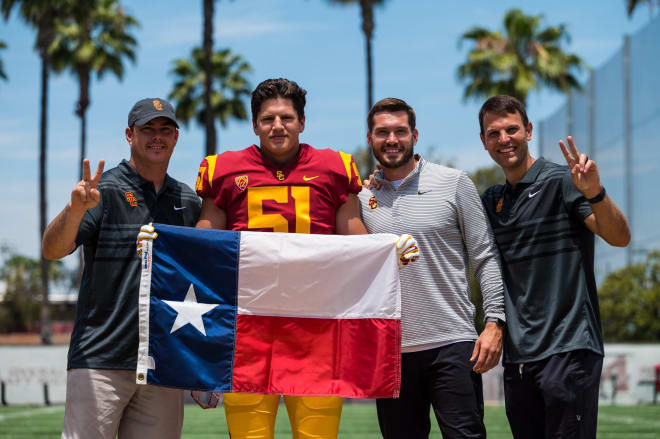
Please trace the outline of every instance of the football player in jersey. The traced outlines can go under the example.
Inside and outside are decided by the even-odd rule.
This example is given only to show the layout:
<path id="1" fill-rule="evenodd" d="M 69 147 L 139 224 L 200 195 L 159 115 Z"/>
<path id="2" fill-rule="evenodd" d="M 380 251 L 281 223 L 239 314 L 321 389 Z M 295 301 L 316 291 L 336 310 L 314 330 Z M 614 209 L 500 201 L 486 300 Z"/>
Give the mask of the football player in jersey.
<path id="1" fill-rule="evenodd" d="M 359 202 L 356 195 L 361 189 L 361 181 L 351 155 L 327 149 L 316 149 L 306 144 L 298 143 L 305 126 L 304 108 L 306 91 L 292 81 L 280 78 L 267 80 L 258 85 L 252 94 L 251 108 L 254 133 L 259 137 L 259 144 L 239 151 L 230 151 L 207 157 L 201 162 L 195 190 L 203 198 L 202 211 L 196 227 L 233 230 L 274 232 L 336 234 L 363 234 L 367 233 L 359 215 Z M 281 395 L 229 393 L 224 395 L 224 405 L 231 438 L 274 438 L 274 422 Z M 284 400 L 288 411 L 294 438 L 337 438 L 342 406 L 342 398 L 334 396 L 325 397 L 285 396 Z M 417 244 L 410 235 L 403 235 L 397 243 L 400 260 L 403 264 L 418 258 Z"/>

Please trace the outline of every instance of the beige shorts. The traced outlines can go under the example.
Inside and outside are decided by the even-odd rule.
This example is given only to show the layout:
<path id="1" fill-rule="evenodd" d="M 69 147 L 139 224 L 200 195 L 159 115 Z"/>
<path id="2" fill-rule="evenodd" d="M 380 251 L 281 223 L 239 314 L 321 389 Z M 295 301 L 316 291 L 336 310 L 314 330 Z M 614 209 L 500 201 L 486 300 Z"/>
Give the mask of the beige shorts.
<path id="1" fill-rule="evenodd" d="M 180 438 L 183 424 L 183 405 L 184 395 L 182 390 L 156 386 L 136 384 L 135 372 L 127 370 L 83 369 L 70 369 L 67 374 L 66 403 L 62 438 L 71 439 L 106 438 L 111 439 L 118 435 L 118 439 Z"/>

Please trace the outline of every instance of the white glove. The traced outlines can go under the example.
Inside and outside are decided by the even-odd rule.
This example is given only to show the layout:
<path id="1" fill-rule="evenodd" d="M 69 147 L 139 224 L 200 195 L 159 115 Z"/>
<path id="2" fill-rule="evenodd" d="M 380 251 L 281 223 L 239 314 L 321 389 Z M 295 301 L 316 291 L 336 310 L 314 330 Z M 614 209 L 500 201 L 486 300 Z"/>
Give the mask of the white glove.
<path id="1" fill-rule="evenodd" d="M 218 404 L 220 397 L 221 393 L 217 392 L 193 391 L 189 391 L 191 392 L 191 396 L 196 403 L 203 409 L 216 408 Z"/>
<path id="2" fill-rule="evenodd" d="M 158 234 L 156 233 L 152 223 L 141 226 L 139 234 L 137 235 L 137 239 L 136 243 L 138 256 L 142 256 L 143 242 L 145 240 L 150 240 L 152 241 L 157 238 Z"/>
<path id="3" fill-rule="evenodd" d="M 399 269 L 401 269 L 410 263 L 416 261 L 419 257 L 419 251 L 418 244 L 414 237 L 409 234 L 402 234 L 397 240 L 395 244 L 398 258 L 398 263 Z"/>

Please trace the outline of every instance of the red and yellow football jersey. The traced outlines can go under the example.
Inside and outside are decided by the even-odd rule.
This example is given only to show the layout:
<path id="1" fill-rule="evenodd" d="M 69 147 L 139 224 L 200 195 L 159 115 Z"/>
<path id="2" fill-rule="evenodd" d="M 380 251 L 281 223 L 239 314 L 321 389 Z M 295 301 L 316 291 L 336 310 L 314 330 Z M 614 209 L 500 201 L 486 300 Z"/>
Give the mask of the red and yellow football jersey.
<path id="1" fill-rule="evenodd" d="M 206 157 L 201 163 L 196 184 L 197 194 L 203 198 L 213 198 L 215 205 L 226 212 L 228 230 L 268 231 L 298 233 L 334 234 L 337 211 L 351 193 L 356 194 L 361 191 L 361 180 L 351 155 L 329 149 L 316 149 L 306 144 L 301 144 L 299 153 L 293 161 L 281 169 L 263 157 L 258 147 L 254 145 L 240 151 L 229 151 L 218 155 Z"/>

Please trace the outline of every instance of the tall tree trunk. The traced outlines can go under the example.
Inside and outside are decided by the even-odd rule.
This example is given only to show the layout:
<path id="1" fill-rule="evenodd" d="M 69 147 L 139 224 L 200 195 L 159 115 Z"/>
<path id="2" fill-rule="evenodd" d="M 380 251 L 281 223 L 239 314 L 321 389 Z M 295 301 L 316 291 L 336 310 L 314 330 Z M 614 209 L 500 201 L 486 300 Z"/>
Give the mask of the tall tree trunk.
<path id="1" fill-rule="evenodd" d="M 47 207 L 46 188 L 47 137 L 47 116 L 49 63 L 48 56 L 45 49 L 42 48 L 41 94 L 40 145 L 39 180 L 39 200 L 40 222 L 40 236 L 43 237 L 46 226 Z M 50 261 L 44 258 L 40 247 L 41 261 L 40 267 L 41 271 L 42 301 L 41 306 L 41 334 L 42 344 L 48 345 L 52 344 L 49 299 L 49 271 Z"/>
<path id="2" fill-rule="evenodd" d="M 90 72 L 88 68 L 82 68 L 78 70 L 79 90 L 79 100 L 76 109 L 76 114 L 80 119 L 81 124 L 80 141 L 79 170 L 79 180 L 82 180 L 82 173 L 83 161 L 86 156 L 86 112 L 90 103 L 89 98 L 90 76 Z"/>
<path id="3" fill-rule="evenodd" d="M 373 104 L 373 80 L 372 63 L 371 40 L 370 38 L 366 38 L 366 51 L 367 73 L 367 115 Z M 375 168 L 375 163 L 374 156 L 369 146 L 367 146 L 368 151 L 367 158 L 367 165 L 369 172 L 373 172 Z"/>
<path id="4" fill-rule="evenodd" d="M 372 53 L 372 49 L 371 45 L 374 27 L 373 12 L 373 4 L 371 0 L 360 0 L 360 5 L 362 16 L 362 27 L 365 37 L 365 41 L 367 81 L 367 114 L 373 105 L 373 74 Z M 368 151 L 367 158 L 367 167 L 370 171 L 373 171 L 375 166 L 374 157 L 369 147 L 367 147 Z"/>
<path id="5" fill-rule="evenodd" d="M 82 180 L 83 176 L 83 162 L 86 157 L 86 112 L 90 103 L 89 97 L 90 77 L 90 73 L 89 68 L 84 67 L 78 70 L 79 90 L 79 100 L 77 104 L 76 113 L 80 119 L 81 126 L 80 139 L 79 172 L 79 180 Z M 77 284 L 80 285 L 84 266 L 83 253 L 83 249 L 81 245 L 77 252 L 78 265 L 77 274 Z"/>
<path id="6" fill-rule="evenodd" d="M 366 52 L 367 74 L 367 111 L 369 111 L 373 105 L 373 74 L 372 55 L 372 51 L 371 40 L 369 37 L 366 41 Z"/>
<path id="7" fill-rule="evenodd" d="M 214 0 L 203 0 L 204 14 L 203 39 L 203 48 L 205 57 L 204 64 L 205 79 L 204 84 L 205 127 L 206 131 L 206 156 L 216 154 L 216 136 L 213 113 L 211 105 L 212 85 L 213 76 L 212 71 L 213 39 L 213 27 L 214 5 Z"/>

